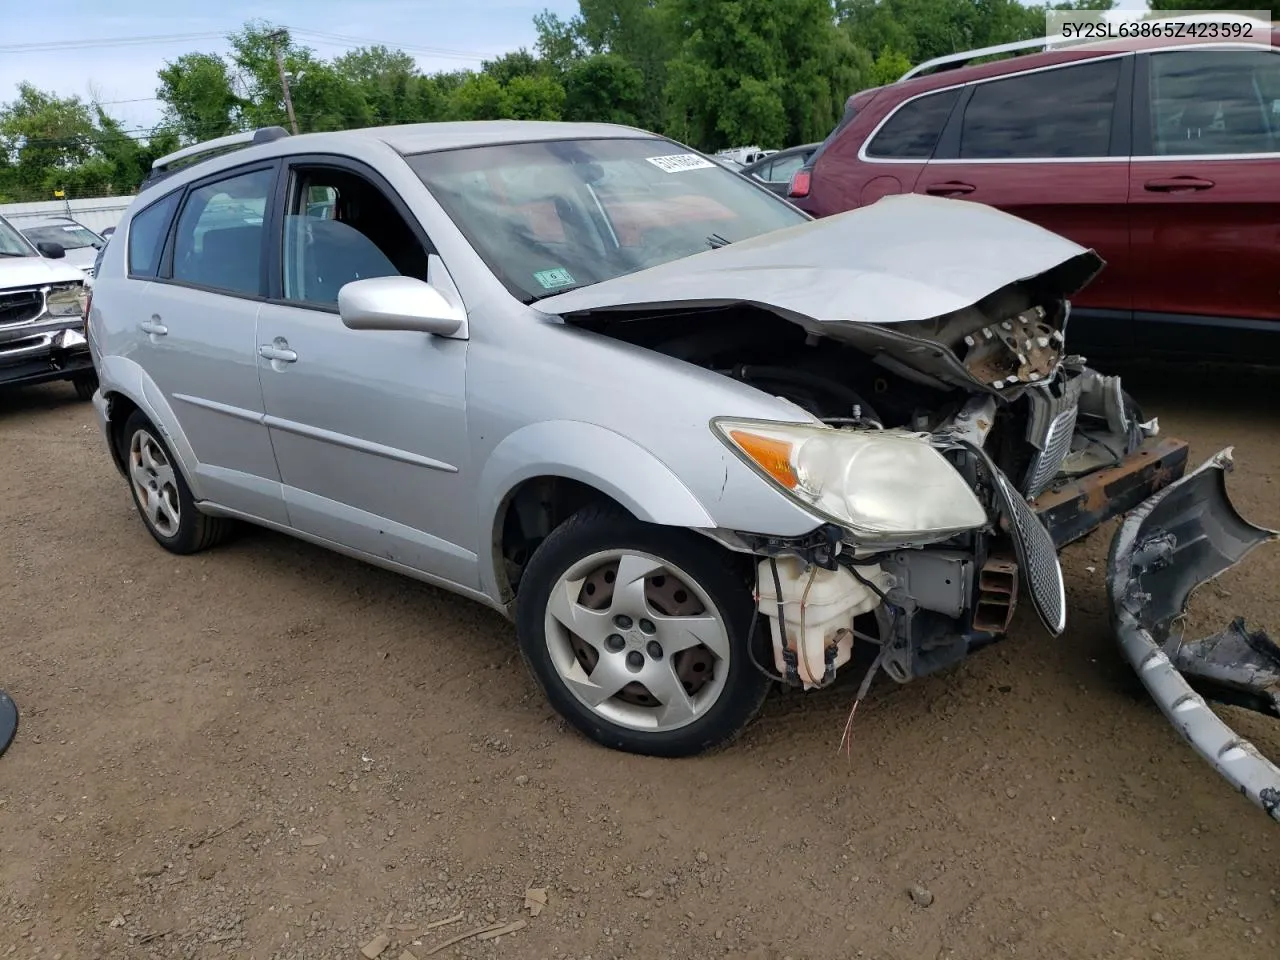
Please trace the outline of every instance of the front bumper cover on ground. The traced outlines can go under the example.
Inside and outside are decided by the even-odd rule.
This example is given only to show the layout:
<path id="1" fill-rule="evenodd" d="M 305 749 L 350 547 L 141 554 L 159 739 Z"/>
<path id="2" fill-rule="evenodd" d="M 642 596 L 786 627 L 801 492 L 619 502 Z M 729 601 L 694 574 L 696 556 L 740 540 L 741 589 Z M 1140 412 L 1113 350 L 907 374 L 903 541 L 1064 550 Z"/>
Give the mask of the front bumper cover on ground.
<path id="1" fill-rule="evenodd" d="M 1250 633 L 1239 619 L 1215 637 L 1185 642 L 1181 633 L 1189 599 L 1196 588 L 1228 570 L 1261 544 L 1280 538 L 1280 533 L 1256 526 L 1241 518 L 1228 497 L 1224 475 L 1233 467 L 1230 447 L 1195 470 L 1151 496 L 1128 515 L 1112 543 L 1108 569 L 1108 590 L 1114 626 L 1123 652 L 1156 702 L 1181 735 L 1237 789 L 1280 823 L 1280 769 L 1219 718 L 1192 685 L 1193 681 L 1212 696 L 1216 692 L 1268 715 L 1280 714 L 1280 648 L 1262 632 Z"/>

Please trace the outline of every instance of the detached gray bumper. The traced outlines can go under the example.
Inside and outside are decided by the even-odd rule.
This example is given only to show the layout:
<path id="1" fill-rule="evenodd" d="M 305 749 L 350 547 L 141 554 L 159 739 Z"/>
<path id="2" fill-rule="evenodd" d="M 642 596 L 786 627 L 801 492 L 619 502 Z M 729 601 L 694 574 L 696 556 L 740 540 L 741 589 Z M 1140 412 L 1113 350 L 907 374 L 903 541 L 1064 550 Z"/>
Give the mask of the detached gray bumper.
<path id="1" fill-rule="evenodd" d="M 1280 537 L 1280 533 L 1252 525 L 1238 514 L 1227 495 L 1225 475 L 1233 465 L 1229 447 L 1193 472 L 1148 498 L 1128 515 L 1112 543 L 1108 574 L 1108 589 L 1114 625 L 1122 649 L 1155 701 L 1182 736 L 1238 790 L 1280 823 L 1280 769 L 1217 717 L 1191 685 L 1189 678 L 1209 693 L 1272 716 L 1280 716 L 1280 647 L 1262 632 L 1250 633 L 1239 619 L 1214 637 L 1184 642 L 1181 623 L 1193 590 L 1238 563 L 1257 546 Z"/>

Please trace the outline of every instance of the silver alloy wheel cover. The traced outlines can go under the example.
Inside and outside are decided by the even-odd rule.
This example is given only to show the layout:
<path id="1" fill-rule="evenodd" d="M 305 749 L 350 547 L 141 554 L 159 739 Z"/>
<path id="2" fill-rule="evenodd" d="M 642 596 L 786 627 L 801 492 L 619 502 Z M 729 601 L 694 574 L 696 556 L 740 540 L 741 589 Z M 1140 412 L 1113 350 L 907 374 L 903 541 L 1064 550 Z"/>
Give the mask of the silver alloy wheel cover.
<path id="1" fill-rule="evenodd" d="M 128 469 L 136 500 L 146 522 L 164 538 L 176 537 L 181 521 L 181 511 L 175 472 L 164 450 L 152 434 L 144 429 L 139 429 L 131 436 L 128 460 Z"/>
<path id="2" fill-rule="evenodd" d="M 722 615 L 708 594 L 693 577 L 675 565 L 641 550 L 617 549 L 595 553 L 573 564 L 553 585 L 544 619 L 544 633 L 550 660 L 560 680 L 578 701 L 609 723 L 635 731 L 657 733 L 675 731 L 702 717 L 718 700 L 724 689 L 731 657 L 729 634 Z M 676 577 L 697 597 L 705 612 L 694 616 L 665 616 L 652 609 L 644 598 L 645 578 L 664 573 Z M 705 647 L 716 660 L 711 679 L 691 697 L 685 690 L 675 668 L 675 654 L 699 646 Z M 616 560 L 619 566 L 612 600 L 606 609 L 596 611 L 576 602 L 588 575 L 602 566 Z M 626 703 L 615 696 L 630 682 L 642 682 L 659 704 L 655 707 Z M 578 660 L 569 639 L 569 630 L 598 651 L 599 659 L 589 676 Z M 645 653 L 648 640 L 655 635 L 662 648 L 663 656 L 657 660 Z M 605 638 L 612 634 L 624 637 L 625 647 L 615 652 L 606 647 Z M 627 655 L 637 651 L 645 655 L 643 668 L 637 670 L 627 665 Z M 640 619 L 652 621 L 657 635 L 644 634 L 638 626 Z M 613 618 L 620 615 L 631 619 L 632 629 L 618 629 Z"/>

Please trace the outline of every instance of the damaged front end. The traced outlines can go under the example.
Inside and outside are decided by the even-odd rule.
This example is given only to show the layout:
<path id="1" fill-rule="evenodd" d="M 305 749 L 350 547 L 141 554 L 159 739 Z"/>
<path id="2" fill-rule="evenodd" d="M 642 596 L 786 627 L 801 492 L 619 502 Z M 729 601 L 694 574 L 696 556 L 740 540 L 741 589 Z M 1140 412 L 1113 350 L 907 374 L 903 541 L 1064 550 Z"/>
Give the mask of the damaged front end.
<path id="1" fill-rule="evenodd" d="M 1202 694 L 1280 718 L 1280 645 L 1260 631 L 1250 632 L 1240 617 L 1213 636 L 1195 640 L 1184 639 L 1183 624 L 1191 595 L 1198 587 L 1224 573 L 1260 545 L 1280 538 L 1280 533 L 1255 526 L 1242 518 L 1229 500 L 1224 477 L 1233 465 L 1229 447 L 1192 472 L 1145 501 L 1127 517 L 1112 543 L 1108 574 L 1108 588 L 1114 626 L 1122 649 L 1148 691 L 1176 729 L 1233 786 L 1280 823 L 1280 769 L 1213 713 Z"/>

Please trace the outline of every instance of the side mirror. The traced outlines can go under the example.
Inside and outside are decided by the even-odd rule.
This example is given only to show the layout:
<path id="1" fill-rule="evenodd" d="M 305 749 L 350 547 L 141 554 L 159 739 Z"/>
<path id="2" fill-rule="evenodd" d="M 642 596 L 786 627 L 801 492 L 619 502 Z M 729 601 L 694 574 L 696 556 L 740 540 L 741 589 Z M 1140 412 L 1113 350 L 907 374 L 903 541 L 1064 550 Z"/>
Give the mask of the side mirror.
<path id="1" fill-rule="evenodd" d="M 65 257 L 65 249 L 62 245 L 55 242 L 41 241 L 36 244 L 37 249 L 41 256 L 51 259 L 60 259 Z"/>
<path id="2" fill-rule="evenodd" d="M 451 337 L 463 328 L 466 318 L 464 309 L 450 300 L 437 288 L 416 278 L 403 276 L 386 276 L 353 281 L 344 285 L 338 293 L 339 314 L 345 326 L 357 330 L 397 330 L 422 332 L 442 337 Z"/>

